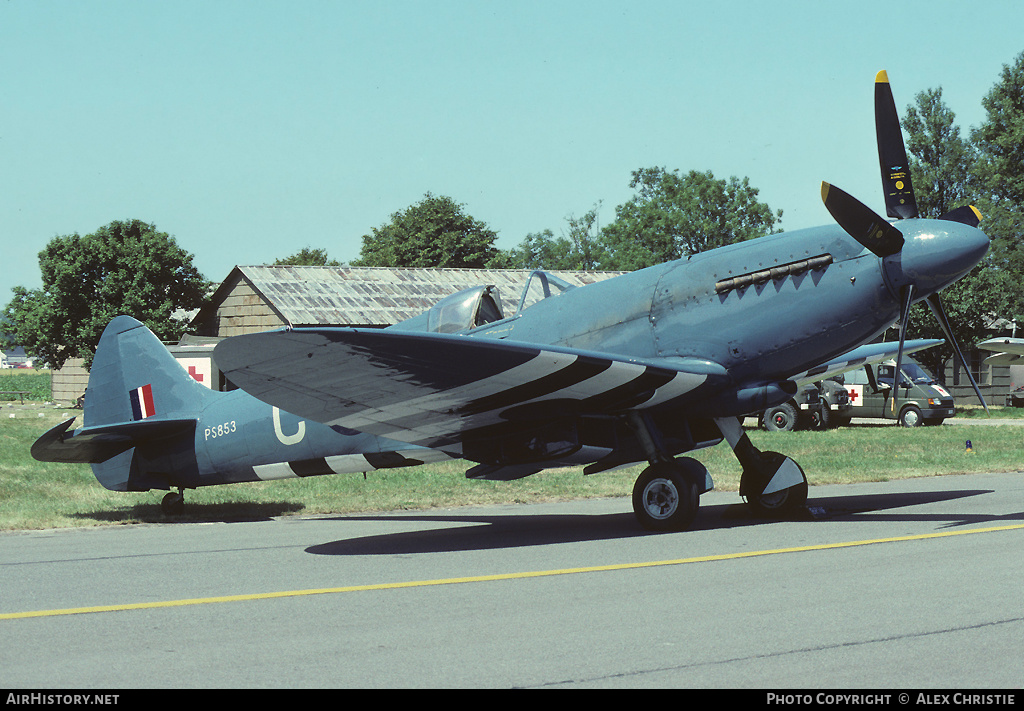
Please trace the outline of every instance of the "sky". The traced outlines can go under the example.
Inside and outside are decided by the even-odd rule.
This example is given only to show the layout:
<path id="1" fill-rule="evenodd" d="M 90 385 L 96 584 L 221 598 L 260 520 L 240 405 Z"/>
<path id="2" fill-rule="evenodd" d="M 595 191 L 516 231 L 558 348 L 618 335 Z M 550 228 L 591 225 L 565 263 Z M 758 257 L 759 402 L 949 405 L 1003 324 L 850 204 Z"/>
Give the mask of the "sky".
<path id="1" fill-rule="evenodd" d="M 632 198 L 631 173 L 643 167 L 712 171 L 716 178 L 746 177 L 773 210 L 783 210 L 782 228 L 788 231 L 831 222 L 820 198 L 820 181 L 834 183 L 884 215 L 873 125 L 873 83 L 877 70 L 886 69 L 901 113 L 920 91 L 938 87 L 964 133 L 985 120 L 981 101 L 1024 47 L 1024 3 L 1016 0 L 946 1 L 828 3 L 795 1 L 407 0 L 200 1 L 2 0 L 0 15 L 0 306 L 10 301 L 12 286 L 41 287 L 38 254 L 54 236 L 91 233 L 115 220 L 141 219 L 174 237 L 205 277 L 219 284 L 236 264 L 267 264 L 312 246 L 345 263 L 358 257 L 362 236 L 430 193 L 449 196 L 498 233 L 498 247 L 512 248 L 531 232 L 564 232 L 567 219 L 599 206 L 599 224 L 613 222 L 616 207 Z"/>

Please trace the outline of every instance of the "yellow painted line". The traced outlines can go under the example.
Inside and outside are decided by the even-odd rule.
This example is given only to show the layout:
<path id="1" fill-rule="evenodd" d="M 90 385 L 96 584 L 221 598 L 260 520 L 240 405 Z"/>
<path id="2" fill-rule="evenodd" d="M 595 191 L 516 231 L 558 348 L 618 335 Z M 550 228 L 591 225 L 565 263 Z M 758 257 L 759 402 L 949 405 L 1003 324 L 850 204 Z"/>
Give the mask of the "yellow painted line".
<path id="1" fill-rule="evenodd" d="M 839 549 L 886 543 L 915 541 L 974 534 L 1024 529 L 1024 524 L 1011 525 L 874 539 L 725 554 L 666 560 L 547 570 L 391 583 L 385 583 L 324 588 L 161 601 L 22 612 L 0 614 L 0 620 L 20 619 L 121 611 L 166 608 L 330 594 L 386 590 L 534 578 L 584 573 L 605 572 L 741 559 L 781 554 Z"/>

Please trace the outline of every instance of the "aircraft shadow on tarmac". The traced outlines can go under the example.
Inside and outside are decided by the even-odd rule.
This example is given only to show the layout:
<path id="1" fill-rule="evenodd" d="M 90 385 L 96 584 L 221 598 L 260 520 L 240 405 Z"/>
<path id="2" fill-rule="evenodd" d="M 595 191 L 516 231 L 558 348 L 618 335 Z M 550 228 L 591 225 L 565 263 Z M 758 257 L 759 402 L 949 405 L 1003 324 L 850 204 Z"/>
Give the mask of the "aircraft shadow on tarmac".
<path id="1" fill-rule="evenodd" d="M 185 514 L 176 516 L 165 514 L 159 504 L 137 504 L 127 507 L 79 513 L 73 515 L 81 519 L 117 523 L 122 522 L 139 521 L 150 523 L 173 524 L 178 523 L 241 522 L 268 521 L 277 517 L 301 512 L 304 505 L 287 502 L 252 503 L 248 502 L 207 503 L 189 503 Z"/>
<path id="2" fill-rule="evenodd" d="M 596 515 L 578 514 L 504 515 L 482 516 L 422 513 L 393 515 L 363 515 L 338 517 L 336 521 L 423 522 L 429 524 L 468 524 L 343 539 L 308 547 L 306 552 L 319 555 L 387 555 L 486 550 L 659 535 L 687 535 L 693 531 L 722 529 L 775 523 L 780 520 L 754 517 L 743 503 L 702 506 L 690 532 L 676 534 L 655 533 L 641 528 L 631 512 Z M 842 496 L 811 499 L 806 510 L 796 520 L 814 521 L 829 520 L 928 521 L 944 522 L 952 526 L 1007 520 L 1024 520 L 1024 512 L 1003 516 L 942 513 L 916 513 L 896 510 L 911 506 L 931 504 L 991 493 L 988 489 L 942 492 L 919 492 Z"/>

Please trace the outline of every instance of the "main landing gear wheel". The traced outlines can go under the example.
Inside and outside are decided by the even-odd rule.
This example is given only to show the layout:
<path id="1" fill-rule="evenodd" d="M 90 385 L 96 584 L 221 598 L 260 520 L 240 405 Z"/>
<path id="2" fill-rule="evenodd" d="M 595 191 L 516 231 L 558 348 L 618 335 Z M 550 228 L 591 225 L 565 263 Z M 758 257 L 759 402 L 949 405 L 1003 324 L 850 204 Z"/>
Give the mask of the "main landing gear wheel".
<path id="1" fill-rule="evenodd" d="M 694 460 L 674 460 L 655 463 L 643 471 L 635 482 L 632 497 L 635 516 L 645 528 L 656 531 L 681 531 L 689 528 L 696 514 L 699 504 L 699 492 L 695 475 L 704 476 L 687 462 L 691 462 L 702 470 L 702 466 Z"/>
<path id="2" fill-rule="evenodd" d="M 758 485 L 751 480 L 741 482 L 741 492 L 746 498 L 748 504 L 756 514 L 776 518 L 788 516 L 804 508 L 807 500 L 808 488 L 806 477 L 798 464 L 784 455 L 776 452 L 761 452 L 760 456 L 759 471 L 754 478 L 764 482 Z M 763 490 L 769 486 L 773 476 L 784 466 L 795 467 L 802 479 L 802 483 L 765 494 Z M 744 479 L 749 475 L 745 470 Z"/>
<path id="3" fill-rule="evenodd" d="M 161 503 L 161 508 L 164 514 L 169 515 L 180 515 L 184 513 L 185 506 L 183 493 L 180 491 L 168 493 L 164 496 Z"/>
<path id="4" fill-rule="evenodd" d="M 797 463 L 790 458 L 776 452 L 762 452 L 755 447 L 743 431 L 739 419 L 731 417 L 715 419 L 716 424 L 732 448 L 743 469 L 739 491 L 755 514 L 776 517 L 790 515 L 804 508 L 807 498 L 808 488 L 806 476 Z"/>

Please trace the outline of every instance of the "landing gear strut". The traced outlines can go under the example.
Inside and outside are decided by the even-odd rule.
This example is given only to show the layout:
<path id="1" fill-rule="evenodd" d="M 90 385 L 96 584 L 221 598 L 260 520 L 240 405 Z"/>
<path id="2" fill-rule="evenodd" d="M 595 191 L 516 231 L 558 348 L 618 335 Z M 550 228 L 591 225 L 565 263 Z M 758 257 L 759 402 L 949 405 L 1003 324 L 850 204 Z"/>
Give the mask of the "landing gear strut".
<path id="1" fill-rule="evenodd" d="M 714 420 L 732 448 L 743 468 L 740 484 L 740 495 L 746 498 L 748 504 L 756 514 L 777 517 L 786 516 L 804 508 L 806 504 L 808 489 L 806 477 L 797 463 L 790 458 L 776 452 L 762 452 L 753 446 L 737 418 L 722 418 Z"/>
<path id="2" fill-rule="evenodd" d="M 630 423 L 640 442 L 651 465 L 642 472 L 635 482 L 632 495 L 634 514 L 641 525 L 650 530 L 659 531 L 680 531 L 688 529 L 695 518 L 699 505 L 699 496 L 713 487 L 706 468 L 696 460 L 685 458 L 674 459 L 664 454 L 664 449 L 655 442 L 657 431 L 642 414 L 634 413 Z"/>

